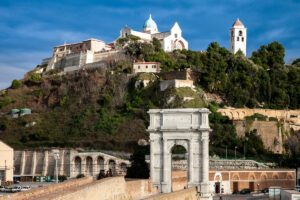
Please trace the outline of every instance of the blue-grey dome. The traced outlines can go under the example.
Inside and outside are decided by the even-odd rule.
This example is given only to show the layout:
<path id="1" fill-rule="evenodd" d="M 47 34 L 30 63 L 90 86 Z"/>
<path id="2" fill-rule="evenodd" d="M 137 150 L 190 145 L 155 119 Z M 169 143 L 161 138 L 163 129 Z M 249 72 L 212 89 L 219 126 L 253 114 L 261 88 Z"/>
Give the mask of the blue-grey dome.
<path id="1" fill-rule="evenodd" d="M 151 29 L 149 28 L 153 29 L 156 29 L 157 31 L 157 25 L 153 19 L 152 18 L 150 13 L 149 19 L 146 20 L 143 26 L 143 29 L 149 29 L 147 28 Z"/>

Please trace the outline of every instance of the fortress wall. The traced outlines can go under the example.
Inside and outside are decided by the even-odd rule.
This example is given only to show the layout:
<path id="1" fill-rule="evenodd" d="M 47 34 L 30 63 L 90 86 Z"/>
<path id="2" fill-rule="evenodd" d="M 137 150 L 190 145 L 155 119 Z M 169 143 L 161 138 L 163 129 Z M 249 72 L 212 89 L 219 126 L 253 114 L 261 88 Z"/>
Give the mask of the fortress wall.
<path id="1" fill-rule="evenodd" d="M 35 173 L 38 174 L 42 174 L 43 170 L 44 158 L 44 153 L 42 152 L 37 152 L 36 155 L 36 169 Z"/>
<path id="2" fill-rule="evenodd" d="M 85 175 L 92 175 L 96 177 L 100 172 L 100 170 L 109 170 L 109 160 L 114 161 L 113 171 L 117 174 L 124 174 L 126 170 L 123 165 L 130 166 L 130 161 L 126 160 L 100 152 L 79 152 L 75 150 L 67 150 L 61 149 L 59 154 L 58 165 L 58 173 L 61 175 L 65 175 L 72 178 L 76 177 L 79 173 L 83 173 Z M 55 160 L 53 155 L 51 151 L 14 151 L 14 155 L 16 155 L 14 165 L 15 169 L 14 173 L 15 175 L 44 176 L 51 176 L 55 175 Z M 80 164 L 81 172 L 76 171 L 75 166 L 75 159 L 77 156 L 80 160 Z M 104 158 L 104 167 L 98 163 L 98 158 Z M 89 156 L 92 160 L 92 162 L 88 167 L 86 160 Z M 92 168 L 92 172 L 88 172 L 87 167 Z"/>
<path id="3" fill-rule="evenodd" d="M 38 200 L 100 200 L 98 199 L 105 200 L 127 200 L 126 189 L 126 184 L 124 178 L 125 177 L 114 177 L 112 178 L 108 178 L 96 181 L 82 185 L 79 187 L 70 187 L 63 191 L 58 192 L 45 196 L 35 199 Z"/>
<path id="4" fill-rule="evenodd" d="M 14 151 L 14 174 L 19 174 L 21 169 L 21 165 L 22 153 L 21 151 Z"/>
<path id="5" fill-rule="evenodd" d="M 249 131 L 256 129 L 258 134 L 261 138 L 265 147 L 265 148 L 277 153 L 282 153 L 283 149 L 283 144 L 281 131 L 278 127 L 276 121 L 253 121 L 253 122 L 249 128 Z M 246 122 L 241 120 L 238 120 L 233 122 L 236 127 L 237 134 L 239 137 L 244 136 L 245 136 L 246 129 Z"/>
<path id="6" fill-rule="evenodd" d="M 270 117 L 274 117 L 278 119 L 286 120 L 290 119 L 290 116 L 293 115 L 300 115 L 300 110 L 282 110 L 262 109 L 250 109 L 246 108 L 240 109 L 231 108 L 228 108 L 224 109 L 218 109 L 218 113 L 219 111 L 222 115 L 227 116 L 232 120 L 244 120 L 246 116 L 251 116 L 257 113 Z M 296 118 L 291 118 L 294 119 Z"/>
<path id="7" fill-rule="evenodd" d="M 2 197 L 0 197 L 0 200 L 28 200 L 37 199 L 44 196 L 48 195 L 52 193 L 56 194 L 62 191 L 66 191 L 68 189 L 77 187 L 82 186 L 86 184 L 90 183 L 94 180 L 93 179 L 92 177 L 84 177 L 86 178 L 77 179 L 69 181 L 61 182 L 63 183 L 49 185 L 42 188 L 38 188 L 23 192 L 6 195 Z"/>
<path id="8" fill-rule="evenodd" d="M 186 189 L 170 193 L 165 194 L 161 194 L 150 197 L 143 198 L 143 200 L 177 200 L 197 200 L 198 198 L 198 196 L 197 191 L 195 187 L 187 189 Z"/>
<path id="9" fill-rule="evenodd" d="M 33 151 L 27 151 L 25 154 L 25 158 L 26 162 L 25 160 L 25 165 L 24 174 L 31 174 L 32 163 L 33 155 Z"/>
<path id="10" fill-rule="evenodd" d="M 104 60 L 109 57 L 113 57 L 114 60 L 126 60 L 126 56 L 124 51 L 119 51 L 115 50 L 117 51 L 100 52 L 96 52 L 94 55 L 93 62 L 103 61 Z"/>
<path id="11" fill-rule="evenodd" d="M 151 179 L 142 179 L 140 180 L 136 180 L 126 181 L 127 195 L 128 200 L 138 199 L 138 198 L 146 196 L 153 194 L 157 194 L 158 192 L 157 188 L 152 186 L 152 182 Z"/>

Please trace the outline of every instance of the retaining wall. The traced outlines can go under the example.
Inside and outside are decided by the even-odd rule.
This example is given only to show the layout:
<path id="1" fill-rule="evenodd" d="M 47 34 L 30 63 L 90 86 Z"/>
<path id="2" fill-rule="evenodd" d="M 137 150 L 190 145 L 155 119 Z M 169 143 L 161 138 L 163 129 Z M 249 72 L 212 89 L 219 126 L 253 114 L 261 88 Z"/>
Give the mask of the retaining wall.
<path id="1" fill-rule="evenodd" d="M 0 200 L 28 200 L 37 199 L 47 195 L 55 193 L 56 194 L 60 192 L 65 191 L 71 188 L 79 187 L 87 184 L 92 183 L 93 179 L 92 177 L 87 177 L 83 178 L 74 180 L 66 181 L 62 183 L 49 185 L 42 188 L 38 188 L 23 192 L 6 195 L 2 197 L 0 197 Z"/>

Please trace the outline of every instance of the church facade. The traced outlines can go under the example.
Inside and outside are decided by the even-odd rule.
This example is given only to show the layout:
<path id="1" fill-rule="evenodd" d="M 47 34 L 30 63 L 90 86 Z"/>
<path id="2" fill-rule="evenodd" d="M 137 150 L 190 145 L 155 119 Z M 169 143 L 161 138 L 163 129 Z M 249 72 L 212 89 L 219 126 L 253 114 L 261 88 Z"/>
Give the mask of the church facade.
<path id="1" fill-rule="evenodd" d="M 177 49 L 181 50 L 184 49 L 188 49 L 188 43 L 182 36 L 182 31 L 177 22 L 174 23 L 174 24 L 169 31 L 163 32 L 159 32 L 157 26 L 157 25 L 150 15 L 148 19 L 144 23 L 142 32 L 136 31 L 126 26 L 123 27 L 120 32 L 120 38 L 125 37 L 128 35 L 132 35 L 140 37 L 142 40 L 147 41 L 152 41 L 153 38 L 157 38 L 161 43 L 162 45 L 162 49 L 165 51 L 170 52 Z"/>

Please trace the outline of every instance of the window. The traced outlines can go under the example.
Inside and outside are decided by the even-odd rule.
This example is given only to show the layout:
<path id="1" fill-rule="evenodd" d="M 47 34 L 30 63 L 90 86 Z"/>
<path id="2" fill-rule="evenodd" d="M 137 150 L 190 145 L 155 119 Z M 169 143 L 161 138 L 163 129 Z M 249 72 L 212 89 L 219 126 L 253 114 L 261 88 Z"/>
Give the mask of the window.
<path id="1" fill-rule="evenodd" d="M 140 66 L 138 66 L 138 69 L 140 69 Z"/>
<path id="2" fill-rule="evenodd" d="M 156 68 L 156 65 L 152 65 L 152 68 Z"/>
<path id="3" fill-rule="evenodd" d="M 179 35 L 175 34 L 175 38 L 179 37 L 177 36 Z"/>
<path id="4" fill-rule="evenodd" d="M 233 38 L 234 33 L 235 32 L 231 31 L 231 35 Z"/>
<path id="5" fill-rule="evenodd" d="M 148 68 L 147 64 L 146 67 L 147 68 Z"/>
<path id="6" fill-rule="evenodd" d="M 243 35 L 242 31 L 239 31 L 239 36 L 242 36 Z"/>
<path id="7" fill-rule="evenodd" d="M 242 37 L 242 42 L 244 42 L 244 37 Z"/>
<path id="8" fill-rule="evenodd" d="M 237 37 L 237 41 L 239 41 L 239 37 Z"/>

